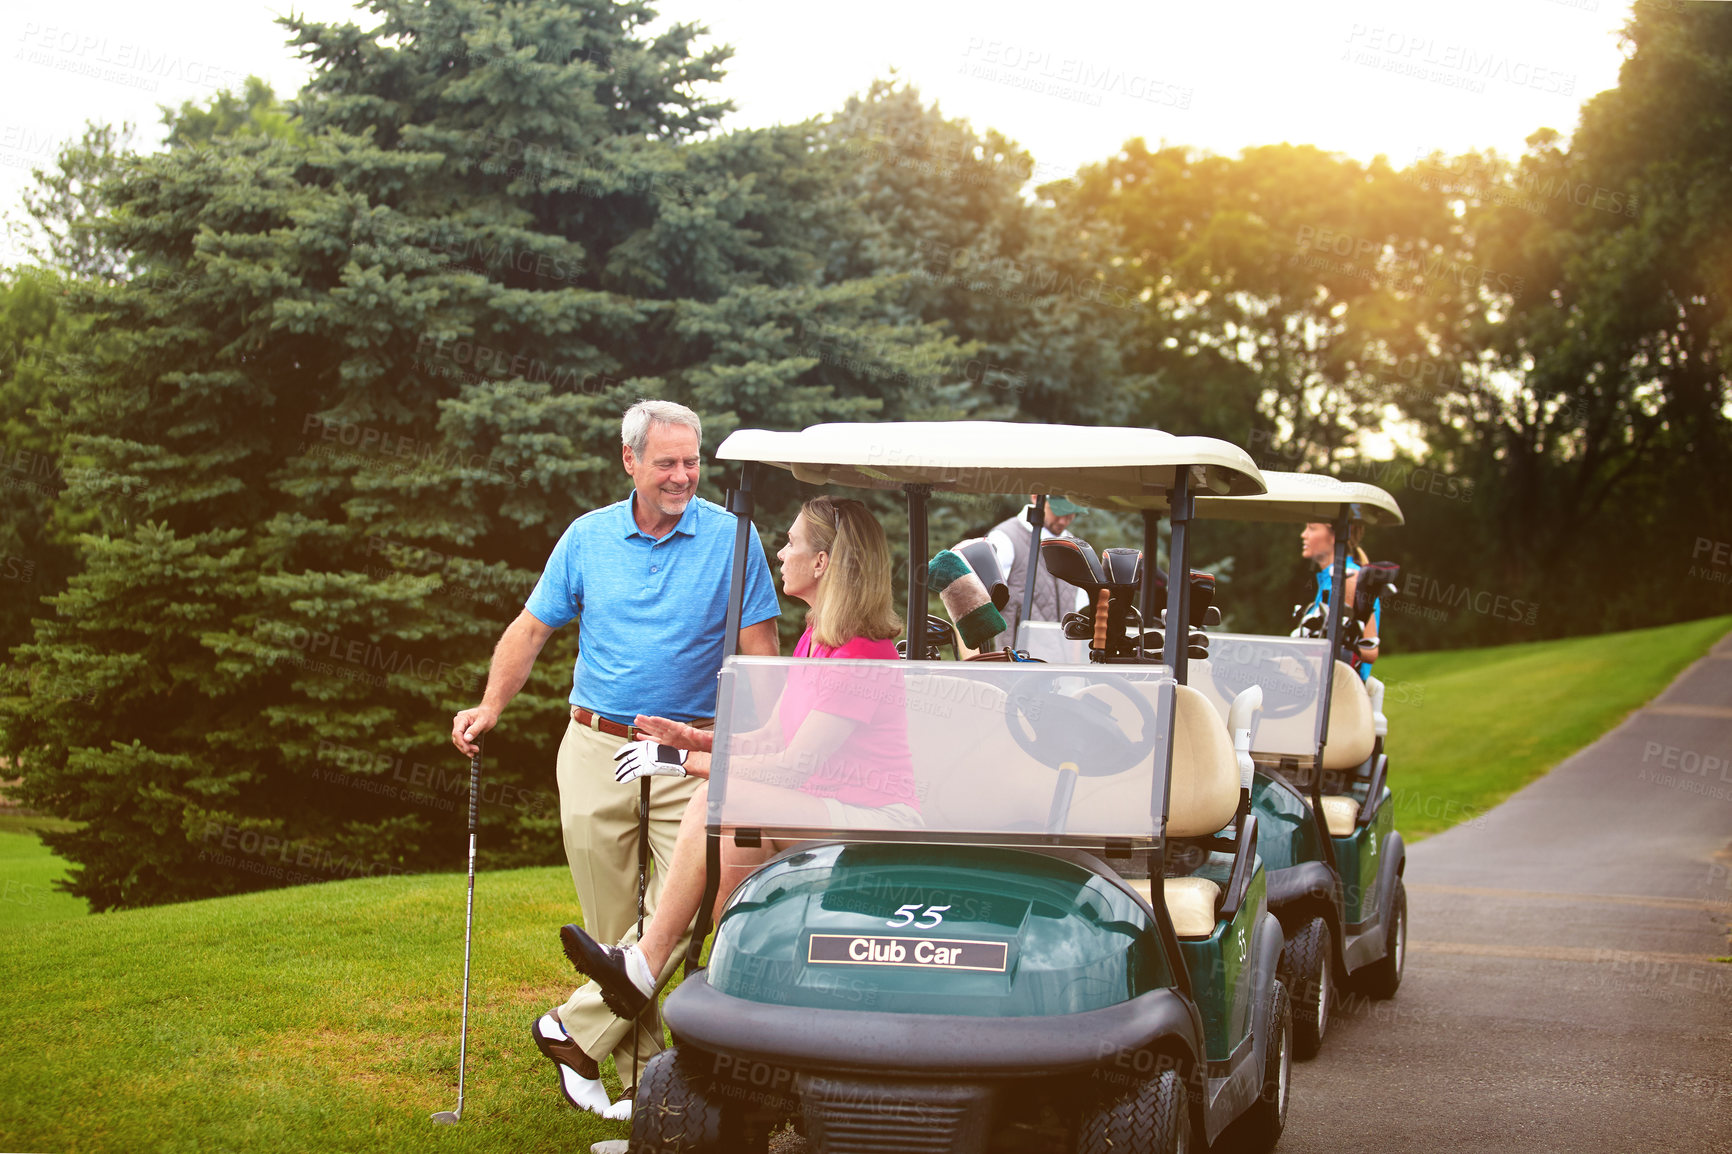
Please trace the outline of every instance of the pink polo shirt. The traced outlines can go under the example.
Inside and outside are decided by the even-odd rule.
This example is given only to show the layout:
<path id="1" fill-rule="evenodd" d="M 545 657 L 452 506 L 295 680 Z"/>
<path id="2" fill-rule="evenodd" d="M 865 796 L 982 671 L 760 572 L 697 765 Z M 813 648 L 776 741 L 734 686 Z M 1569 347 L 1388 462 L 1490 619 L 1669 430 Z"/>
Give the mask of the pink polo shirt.
<path id="1" fill-rule="evenodd" d="M 883 660 L 884 666 L 835 666 L 820 661 L 791 668 L 779 705 L 783 740 L 789 742 L 812 710 L 852 720 L 857 724 L 844 743 L 801 787 L 803 792 L 854 806 L 880 808 L 894 804 L 917 805 L 907 732 L 901 664 L 893 641 L 856 637 L 835 648 L 816 643 L 809 626 L 796 645 L 793 657 Z"/>

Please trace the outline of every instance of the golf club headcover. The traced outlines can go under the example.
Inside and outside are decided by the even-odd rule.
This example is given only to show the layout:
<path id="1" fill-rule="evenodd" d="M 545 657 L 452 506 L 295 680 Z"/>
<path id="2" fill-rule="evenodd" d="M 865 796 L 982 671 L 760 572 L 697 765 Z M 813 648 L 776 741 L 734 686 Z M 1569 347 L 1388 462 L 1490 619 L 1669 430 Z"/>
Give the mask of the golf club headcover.
<path id="1" fill-rule="evenodd" d="M 980 580 L 960 554 L 945 549 L 934 556 L 928 565 L 928 586 L 937 593 L 966 645 L 971 649 L 980 650 L 999 634 L 1007 630 L 1007 623 Z"/>

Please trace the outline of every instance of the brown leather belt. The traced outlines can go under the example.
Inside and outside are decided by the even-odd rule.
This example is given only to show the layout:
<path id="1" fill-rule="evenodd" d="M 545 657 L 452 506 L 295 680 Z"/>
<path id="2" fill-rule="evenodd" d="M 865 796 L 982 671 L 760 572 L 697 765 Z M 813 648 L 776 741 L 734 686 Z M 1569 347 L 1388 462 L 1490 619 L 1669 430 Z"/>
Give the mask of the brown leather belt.
<path id="1" fill-rule="evenodd" d="M 576 724 L 610 736 L 616 736 L 629 741 L 636 741 L 646 736 L 634 726 L 628 726 L 613 722 L 586 709 L 574 706 L 571 710 L 571 718 Z M 709 729 L 713 724 L 713 719 L 693 719 L 689 724 L 698 729 Z"/>
<path id="2" fill-rule="evenodd" d="M 581 707 L 574 706 L 571 710 L 572 721 L 577 724 L 601 733 L 631 741 L 639 740 L 640 736 L 638 730 L 633 726 L 628 726 L 613 722 Z"/>

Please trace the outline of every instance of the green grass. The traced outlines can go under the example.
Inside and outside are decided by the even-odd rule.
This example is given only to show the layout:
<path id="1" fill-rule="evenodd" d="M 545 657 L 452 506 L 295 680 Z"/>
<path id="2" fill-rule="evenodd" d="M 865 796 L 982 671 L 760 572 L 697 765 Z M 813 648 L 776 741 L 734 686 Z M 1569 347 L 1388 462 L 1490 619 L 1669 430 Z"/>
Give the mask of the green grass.
<path id="1" fill-rule="evenodd" d="M 70 917 L 20 919 L 50 907 L 0 905 L 0 972 L 7 994 L 0 1002 L 0 1149 L 67 1152 L 534 1151 L 580 1152 L 627 1129 L 571 1110 L 560 1097 L 551 1068 L 527 1036 L 531 1019 L 568 995 L 573 978 L 557 946 L 555 928 L 578 914 L 563 867 L 483 874 L 478 881 L 467 1112 L 459 1127 L 434 1127 L 427 1115 L 455 1105 L 465 883 L 462 874 L 363 879 L 89 917 L 73 899 Z M 1403 833 L 1422 835 L 1482 811 L 1617 723 L 1732 627 L 1732 617 L 1638 632 L 1502 648 L 1394 657 L 1378 664 L 1390 686 L 1391 754 Z M 42 819 L 0 819 L 0 875 L 34 887 L 63 868 L 27 831 Z"/>
<path id="2" fill-rule="evenodd" d="M 87 916 L 87 903 L 54 888 L 52 883 L 66 876 L 67 865 L 44 846 L 35 834 L 38 829 L 66 829 L 73 824 L 58 819 L 2 815 L 0 819 L 0 930 L 9 930 L 14 927 Z"/>
<path id="3" fill-rule="evenodd" d="M 0 1149 L 24 1151 L 244 1151 L 250 1154 L 311 1151 L 587 1151 L 591 1142 L 625 1136 L 627 1127 L 573 1111 L 558 1093 L 552 1068 L 528 1038 L 532 1018 L 568 996 L 574 978 L 558 947 L 555 930 L 577 913 L 564 867 L 482 874 L 477 885 L 466 1117 L 457 1127 L 435 1127 L 427 1116 L 456 1104 L 465 879 L 459 874 L 354 880 L 40 924 L 0 935 L 0 1036 L 8 1039 L 0 1075 Z"/>
<path id="4" fill-rule="evenodd" d="M 1732 617 L 1721 617 L 1644 630 L 1490 648 L 1396 656 L 1377 662 L 1376 673 L 1389 687 L 1385 708 L 1390 724 L 1390 784 L 1397 798 L 1396 823 L 1410 841 L 1481 814 L 1609 730 L 1662 691 L 1667 684 L 1732 628 Z"/>

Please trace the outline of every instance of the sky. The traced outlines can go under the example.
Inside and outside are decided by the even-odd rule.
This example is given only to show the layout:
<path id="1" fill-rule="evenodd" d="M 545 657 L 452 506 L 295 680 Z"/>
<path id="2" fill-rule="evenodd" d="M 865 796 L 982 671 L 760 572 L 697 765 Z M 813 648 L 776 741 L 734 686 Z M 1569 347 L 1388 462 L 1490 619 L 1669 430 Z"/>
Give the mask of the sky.
<path id="1" fill-rule="evenodd" d="M 789 123 L 829 112 L 891 70 L 952 116 L 1003 131 L 1033 153 L 1038 184 L 1114 154 L 1131 137 L 1230 154 L 1253 144 L 1308 143 L 1366 160 L 1381 152 L 1399 167 L 1437 148 L 1454 154 L 1476 147 L 1518 154 L 1527 135 L 1541 126 L 1571 132 L 1583 100 L 1616 83 L 1626 0 L 1457 0 L 1449 5 L 1335 0 L 1174 3 L 1169 0 L 981 3 L 976 0 L 884 0 L 857 6 L 783 0 L 664 0 L 661 20 L 700 23 L 736 51 L 720 94 L 735 101 L 734 127 Z M 203 100 L 258 73 L 287 97 L 307 76 L 274 19 L 289 0 L 175 0 L 170 6 L 106 0 L 7 0 L 0 24 L 0 213 L 17 220 L 30 169 L 44 165 L 91 120 L 138 125 L 137 146 L 152 147 L 163 137 L 158 105 Z M 300 0 L 295 9 L 321 20 L 347 19 L 356 11 L 347 0 Z"/>

